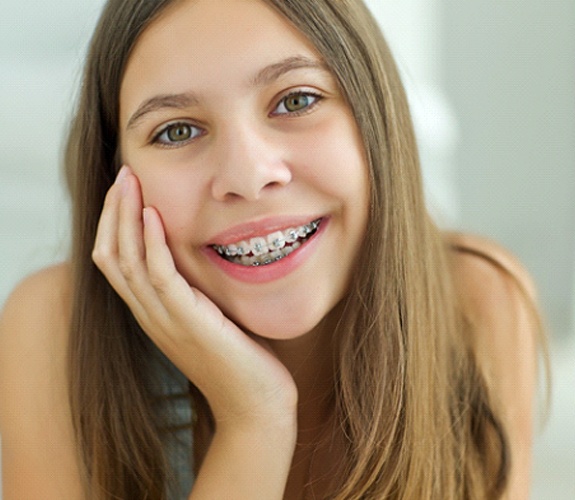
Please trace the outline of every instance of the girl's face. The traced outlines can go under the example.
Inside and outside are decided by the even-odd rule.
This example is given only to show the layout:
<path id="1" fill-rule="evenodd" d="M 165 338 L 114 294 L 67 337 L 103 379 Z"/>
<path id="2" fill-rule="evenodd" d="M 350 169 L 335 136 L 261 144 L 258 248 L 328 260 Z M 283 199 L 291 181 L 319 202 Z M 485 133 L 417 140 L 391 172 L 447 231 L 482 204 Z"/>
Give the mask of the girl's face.
<path id="1" fill-rule="evenodd" d="M 162 217 L 169 245 L 178 269 L 188 282 L 208 295 L 228 317 L 252 332 L 272 339 L 292 339 L 313 329 L 344 296 L 355 266 L 362 265 L 360 252 L 368 217 L 368 168 L 357 126 L 332 74 L 328 70 L 314 47 L 280 15 L 259 0 L 195 0 L 174 3 L 139 39 L 127 67 L 120 94 L 120 131 L 123 160 L 140 180 L 145 205 L 157 208 Z"/>

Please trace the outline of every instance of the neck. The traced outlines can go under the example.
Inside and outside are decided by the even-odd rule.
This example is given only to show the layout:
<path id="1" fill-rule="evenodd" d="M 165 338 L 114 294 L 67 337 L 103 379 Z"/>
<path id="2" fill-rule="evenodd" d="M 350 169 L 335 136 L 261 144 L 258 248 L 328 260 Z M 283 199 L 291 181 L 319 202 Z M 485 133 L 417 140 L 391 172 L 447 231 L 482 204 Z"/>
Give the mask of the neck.
<path id="1" fill-rule="evenodd" d="M 336 307 L 314 330 L 300 337 L 289 340 L 273 340 L 269 342 L 276 355 L 290 372 L 298 388 L 299 407 L 298 414 L 298 426 L 301 434 L 307 431 L 314 433 L 326 422 L 333 413 L 333 400 L 335 377 L 335 361 L 337 343 L 336 334 L 336 324 L 340 314 L 339 307 Z"/>
<path id="2" fill-rule="evenodd" d="M 271 340 L 270 344 L 276 355 L 290 372 L 298 388 L 298 438 L 284 499 L 314 498 L 318 495 L 323 498 L 333 490 L 342 472 L 342 466 L 346 452 L 344 436 L 337 430 L 338 425 L 335 419 L 335 399 L 336 361 L 338 341 L 337 325 L 342 313 L 341 303 L 312 331 L 298 338 L 287 341 Z"/>

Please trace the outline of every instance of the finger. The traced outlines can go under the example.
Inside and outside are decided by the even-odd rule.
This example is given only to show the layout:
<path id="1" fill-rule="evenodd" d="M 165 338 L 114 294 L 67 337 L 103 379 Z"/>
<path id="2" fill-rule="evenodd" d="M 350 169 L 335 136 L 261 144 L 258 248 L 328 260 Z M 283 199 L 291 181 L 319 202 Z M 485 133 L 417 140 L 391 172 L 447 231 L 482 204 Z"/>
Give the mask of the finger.
<path id="1" fill-rule="evenodd" d="M 221 328 L 221 323 L 223 316 L 217 307 L 197 290 L 193 289 L 178 271 L 171 252 L 167 244 L 165 232 L 160 214 L 153 207 L 149 207 L 144 210 L 144 237 L 146 261 L 149 279 L 164 307 L 168 314 L 183 320 L 194 329 Z M 209 319 L 215 320 L 214 325 Z"/>
<path id="2" fill-rule="evenodd" d="M 142 197 L 141 188 L 137 177 L 130 172 L 125 177 L 122 182 L 118 221 L 118 267 L 121 277 L 127 286 L 127 302 L 136 317 L 145 330 L 153 330 L 149 326 L 153 324 L 166 324 L 168 317 L 156 292 L 150 281 L 146 261 L 146 252 L 143 237 Z"/>
<path id="3" fill-rule="evenodd" d="M 118 212 L 121 196 L 121 184 L 123 177 L 126 173 L 126 169 L 124 167 L 120 172 L 116 181 L 107 192 L 101 214 L 99 219 L 92 257 L 97 266 L 104 272 L 110 263 L 117 258 L 117 242 Z"/>
<path id="4" fill-rule="evenodd" d="M 118 238 L 118 256 L 120 269 L 129 282 L 135 279 L 141 278 L 144 270 L 144 250 L 142 224 L 142 203 L 140 186 L 135 175 L 128 174 L 122 181 L 120 205 L 119 203 L 118 228 L 117 232 Z"/>
<path id="5" fill-rule="evenodd" d="M 119 250 L 118 239 L 120 207 L 125 189 L 124 183 L 125 179 L 130 173 L 130 169 L 124 165 L 120 171 L 116 180 L 107 193 L 101 215 L 99 220 L 92 258 L 95 263 L 115 290 L 131 308 L 135 307 L 137 302 L 120 269 L 119 262 Z"/>
<path id="6" fill-rule="evenodd" d="M 159 213 L 153 207 L 149 207 L 143 210 L 144 228 L 144 239 L 146 266 L 151 283 L 159 294 L 163 296 L 167 296 L 172 292 L 173 284 L 181 278 L 176 268 L 173 257 L 166 241 L 166 237 L 162 221 Z"/>

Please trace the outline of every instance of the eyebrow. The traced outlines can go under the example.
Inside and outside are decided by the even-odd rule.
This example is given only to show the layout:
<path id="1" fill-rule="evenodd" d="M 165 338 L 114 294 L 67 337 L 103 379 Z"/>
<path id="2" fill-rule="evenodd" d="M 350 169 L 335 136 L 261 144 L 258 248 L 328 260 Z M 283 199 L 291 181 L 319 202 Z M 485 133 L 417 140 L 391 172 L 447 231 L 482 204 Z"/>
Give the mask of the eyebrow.
<path id="1" fill-rule="evenodd" d="M 200 100 L 198 96 L 191 92 L 186 92 L 177 94 L 163 94 L 155 96 L 143 101 L 127 122 L 126 129 L 129 130 L 136 127 L 139 121 L 147 114 L 164 109 L 183 109 L 191 107 L 199 104 Z M 275 81 L 285 74 L 298 69 L 313 69 L 330 73 L 327 65 L 321 61 L 303 56 L 293 56 L 265 67 L 256 74 L 250 81 L 250 86 L 259 87 L 267 85 Z"/>
<path id="2" fill-rule="evenodd" d="M 199 100 L 193 93 L 183 93 L 179 94 L 170 94 L 158 95 L 146 100 L 141 104 L 130 118 L 125 129 L 129 130 L 136 127 L 139 121 L 147 114 L 163 109 L 184 109 L 198 104 Z"/>
<path id="3" fill-rule="evenodd" d="M 322 61 L 302 56 L 293 56 L 265 67 L 257 73 L 255 77 L 251 81 L 251 86 L 264 86 L 278 79 L 288 72 L 300 69 L 314 69 L 329 73 L 329 70 L 326 64 Z"/>

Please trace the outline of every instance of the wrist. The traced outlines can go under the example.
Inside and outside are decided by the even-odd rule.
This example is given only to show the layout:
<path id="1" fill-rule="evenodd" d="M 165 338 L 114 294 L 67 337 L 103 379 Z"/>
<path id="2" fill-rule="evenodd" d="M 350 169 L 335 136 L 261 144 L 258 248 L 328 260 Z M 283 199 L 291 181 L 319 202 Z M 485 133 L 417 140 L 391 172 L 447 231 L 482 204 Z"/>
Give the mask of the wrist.
<path id="1" fill-rule="evenodd" d="M 205 458 L 202 463 L 191 494 L 189 498 L 194 500 L 218 498 L 228 498 L 229 492 L 234 491 L 234 498 L 241 499 L 260 500 L 279 499 L 283 498 L 295 449 L 297 432 L 295 422 L 290 423 L 288 418 L 280 422 L 260 421 L 256 420 L 236 422 L 226 420 L 216 423 L 216 429 Z"/>
<path id="2" fill-rule="evenodd" d="M 272 411 L 273 410 L 252 411 L 248 414 L 242 415 L 236 415 L 219 416 L 215 418 L 216 426 L 216 434 L 241 436 L 248 435 L 254 438 L 262 437 L 268 440 L 272 437 L 279 441 L 284 441 L 288 444 L 295 441 L 297 434 L 297 409 L 291 410 L 283 409 Z"/>
<path id="3" fill-rule="evenodd" d="M 214 399 L 207 398 L 217 426 L 222 428 L 239 429 L 244 429 L 250 432 L 260 429 L 269 429 L 271 433 L 277 430 L 290 430 L 297 427 L 298 395 L 295 385 L 293 390 L 274 391 L 273 397 L 261 398 L 262 391 L 255 391 L 260 394 L 257 398 L 251 393 L 244 393 L 234 401 L 229 398 L 224 398 L 219 392 Z"/>

